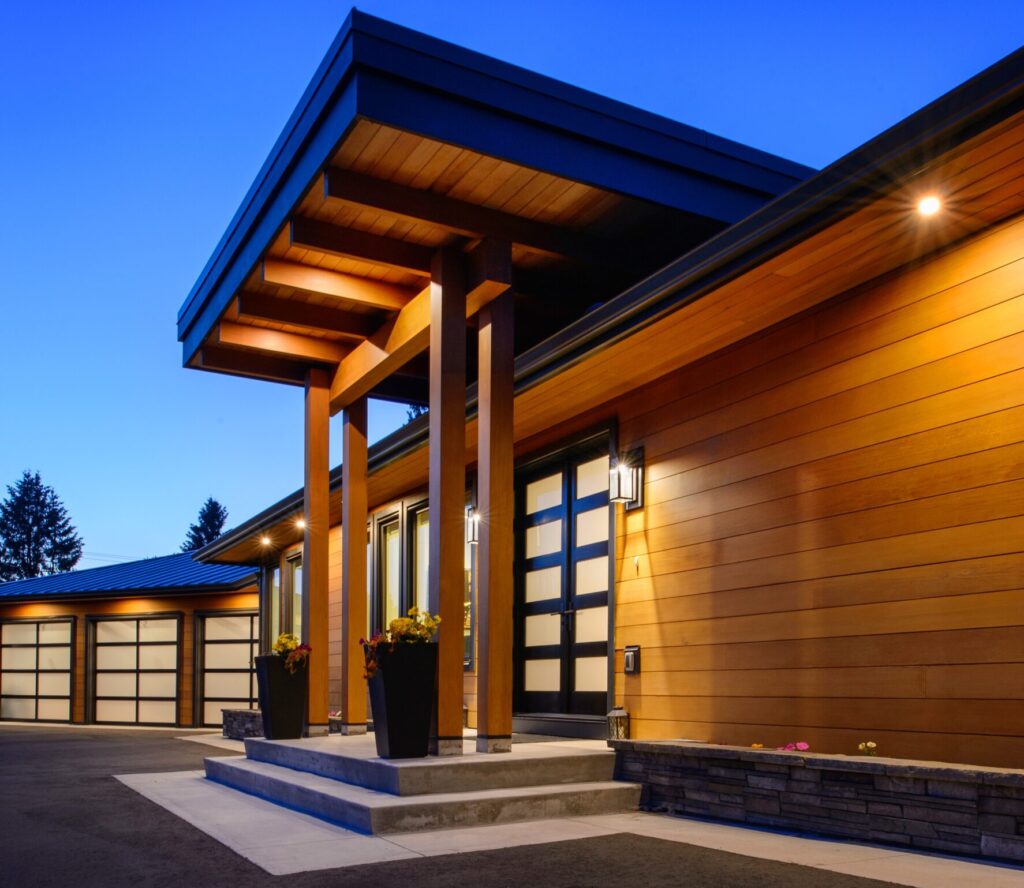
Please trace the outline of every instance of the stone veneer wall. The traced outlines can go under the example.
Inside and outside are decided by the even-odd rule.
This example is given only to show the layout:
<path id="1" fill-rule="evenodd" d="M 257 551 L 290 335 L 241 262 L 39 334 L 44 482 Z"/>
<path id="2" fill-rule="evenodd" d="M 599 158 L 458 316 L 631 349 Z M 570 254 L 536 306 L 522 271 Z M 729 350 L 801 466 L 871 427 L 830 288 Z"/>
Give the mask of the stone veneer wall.
<path id="1" fill-rule="evenodd" d="M 1024 862 L 1024 770 L 996 769 L 907 760 L 784 752 L 673 741 L 621 741 L 609 741 L 617 751 L 616 778 L 644 784 L 640 806 L 648 810 L 742 822 L 750 824 L 902 846 L 914 849 Z"/>
<path id="2" fill-rule="evenodd" d="M 222 709 L 223 719 L 222 735 L 226 738 L 240 740 L 251 737 L 263 737 L 262 713 L 258 710 L 240 709 Z"/>

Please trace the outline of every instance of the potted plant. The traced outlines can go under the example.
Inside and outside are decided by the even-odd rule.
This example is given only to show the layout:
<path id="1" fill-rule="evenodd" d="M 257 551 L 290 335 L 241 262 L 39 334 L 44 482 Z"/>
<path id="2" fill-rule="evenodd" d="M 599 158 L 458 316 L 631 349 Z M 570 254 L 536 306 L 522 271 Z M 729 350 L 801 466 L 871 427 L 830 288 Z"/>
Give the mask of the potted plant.
<path id="1" fill-rule="evenodd" d="M 406 617 L 393 620 L 386 631 L 361 642 L 364 648 L 366 668 L 377 752 L 381 758 L 410 758 L 427 756 L 431 724 L 436 693 L 437 645 L 435 638 L 440 619 L 413 607 Z"/>
<path id="2" fill-rule="evenodd" d="M 274 643 L 272 653 L 255 657 L 259 702 L 262 716 L 265 739 L 293 739 L 302 737 L 305 724 L 308 689 L 308 659 L 311 649 L 309 645 L 303 644 L 294 634 L 282 633 Z"/>

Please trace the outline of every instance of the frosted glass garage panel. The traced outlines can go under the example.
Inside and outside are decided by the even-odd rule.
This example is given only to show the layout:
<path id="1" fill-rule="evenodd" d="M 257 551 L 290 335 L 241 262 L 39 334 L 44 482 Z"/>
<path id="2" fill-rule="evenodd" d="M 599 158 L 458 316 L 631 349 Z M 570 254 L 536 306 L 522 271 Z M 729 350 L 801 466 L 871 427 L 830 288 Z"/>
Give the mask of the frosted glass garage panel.
<path id="1" fill-rule="evenodd" d="M 71 656 L 70 647 L 57 647 L 53 648 L 40 648 L 38 652 L 38 664 L 40 669 L 62 669 L 69 670 L 71 666 Z"/>
<path id="2" fill-rule="evenodd" d="M 33 669 L 37 668 L 37 652 L 36 648 L 5 648 L 2 653 L 2 665 L 4 669 Z"/>
<path id="3" fill-rule="evenodd" d="M 579 643 L 607 641 L 608 636 L 608 606 L 601 606 L 577 610 L 575 618 L 575 642 Z"/>
<path id="4" fill-rule="evenodd" d="M 139 621 L 139 641 L 144 642 L 177 641 L 178 623 L 177 619 L 149 619 Z"/>
<path id="5" fill-rule="evenodd" d="M 232 616 L 230 617 L 206 617 L 205 622 L 205 639 L 210 640 L 249 640 L 251 636 L 251 618 L 247 616 Z"/>
<path id="6" fill-rule="evenodd" d="M 205 669 L 248 669 L 251 664 L 251 646 L 247 643 L 226 643 L 225 644 L 207 645 L 204 648 Z"/>
<path id="7" fill-rule="evenodd" d="M 136 704 L 134 700 L 97 700 L 95 710 L 95 717 L 97 722 L 134 722 L 136 718 Z"/>
<path id="8" fill-rule="evenodd" d="M 526 616 L 525 621 L 525 647 L 531 647 L 550 645 L 559 645 L 561 641 L 561 613 Z"/>
<path id="9" fill-rule="evenodd" d="M 575 690 L 579 692 L 606 692 L 608 687 L 608 659 L 605 655 L 597 657 L 580 657 L 575 660 Z"/>
<path id="10" fill-rule="evenodd" d="M 40 673 L 38 677 L 38 693 L 42 696 L 70 696 L 70 674 L 66 672 L 64 673 Z"/>
<path id="11" fill-rule="evenodd" d="M 234 698 L 248 701 L 250 697 L 250 673 L 211 673 L 206 675 L 205 680 L 204 695 L 209 698 Z"/>
<path id="12" fill-rule="evenodd" d="M 39 644 L 70 644 L 71 640 L 71 624 L 67 622 L 56 622 L 54 623 L 41 623 L 39 626 Z"/>
<path id="13" fill-rule="evenodd" d="M 609 457 L 606 455 L 576 466 L 576 496 L 578 499 L 609 490 L 609 480 L 610 464 Z"/>
<path id="14" fill-rule="evenodd" d="M 139 673 L 139 697 L 157 697 L 174 698 L 176 694 L 177 675 L 170 673 Z"/>
<path id="15" fill-rule="evenodd" d="M 42 720 L 70 721 L 70 700 L 60 700 L 44 699 L 38 701 L 38 718 Z"/>
<path id="16" fill-rule="evenodd" d="M 4 644 L 36 644 L 37 623 L 9 623 L 3 625 L 0 631 L 0 640 Z"/>
<path id="17" fill-rule="evenodd" d="M 98 673 L 96 677 L 96 697 L 135 697 L 137 689 L 136 673 L 115 673 Z"/>
<path id="18" fill-rule="evenodd" d="M 526 514 L 533 514 L 562 504 L 562 487 L 563 477 L 560 472 L 528 484 L 526 488 Z"/>
<path id="19" fill-rule="evenodd" d="M 560 690 L 561 661 L 557 659 L 542 659 L 540 660 L 527 660 L 524 664 L 524 690 L 528 692 L 556 692 Z"/>
<path id="20" fill-rule="evenodd" d="M 579 561 L 576 565 L 576 583 L 575 594 L 579 595 L 608 591 L 608 581 L 609 561 L 607 556 L 601 556 L 596 558 Z"/>
<path id="21" fill-rule="evenodd" d="M 205 725 L 221 725 L 223 720 L 222 709 L 244 709 L 248 707 L 244 704 L 237 701 L 208 701 L 204 702 L 203 711 L 203 720 Z"/>
<path id="22" fill-rule="evenodd" d="M 4 672 L 0 678 L 0 694 L 7 695 L 21 695 L 34 696 L 36 692 L 36 673 L 12 673 Z"/>
<path id="23" fill-rule="evenodd" d="M 525 553 L 527 558 L 533 558 L 561 551 L 562 547 L 562 521 L 560 519 L 526 528 L 525 533 Z"/>
<path id="24" fill-rule="evenodd" d="M 140 701 L 138 705 L 138 721 L 142 723 L 174 724 L 176 720 L 176 704 L 172 701 Z"/>
<path id="25" fill-rule="evenodd" d="M 609 515 L 607 505 L 598 508 L 578 513 L 576 517 L 576 546 L 580 547 L 601 542 L 607 542 L 609 535 Z"/>
<path id="26" fill-rule="evenodd" d="M 525 599 L 527 603 L 561 598 L 561 573 L 562 569 L 560 565 L 556 566 L 532 571 L 527 571 L 525 575 Z"/>
<path id="27" fill-rule="evenodd" d="M 118 620 L 114 621 L 100 621 L 96 623 L 96 641 L 100 644 L 126 642 L 133 642 L 137 640 L 137 623 L 133 620 Z"/>
<path id="28" fill-rule="evenodd" d="M 177 645 L 153 645 L 139 648 L 139 669 L 147 670 L 152 669 L 161 669 L 174 670 L 177 666 Z"/>
<path id="29" fill-rule="evenodd" d="M 0 718 L 13 719 L 35 719 L 35 699 L 28 699 L 8 698 L 4 697 L 0 699 Z"/>
<path id="30" fill-rule="evenodd" d="M 134 646 L 112 646 L 108 647 L 96 647 L 96 670 L 135 669 L 137 665 L 136 650 Z"/>

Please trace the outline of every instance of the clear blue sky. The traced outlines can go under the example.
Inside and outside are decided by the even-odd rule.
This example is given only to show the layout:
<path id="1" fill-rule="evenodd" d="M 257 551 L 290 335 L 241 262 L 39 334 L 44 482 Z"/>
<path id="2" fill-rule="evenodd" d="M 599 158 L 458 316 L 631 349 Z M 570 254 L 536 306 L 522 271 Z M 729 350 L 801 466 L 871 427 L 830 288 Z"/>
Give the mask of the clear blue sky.
<path id="1" fill-rule="evenodd" d="M 12 483 L 24 468 L 38 469 L 63 498 L 86 543 L 82 567 L 175 551 L 204 499 L 212 494 L 227 506 L 233 526 L 302 484 L 301 390 L 182 369 L 175 328 L 176 313 L 347 12 L 347 3 L 318 0 L 181 0 L 171 3 L 106 0 L 102 3 L 36 1 L 7 5 L 0 35 L 0 298 L 3 309 L 3 344 L 0 350 L 0 484 Z M 369 0 L 361 9 L 563 80 L 813 166 L 826 165 L 1024 43 L 1024 3 L 1019 2 L 736 2 L 440 2 Z M 403 409 L 379 405 L 370 416 L 376 438 L 402 421 Z"/>

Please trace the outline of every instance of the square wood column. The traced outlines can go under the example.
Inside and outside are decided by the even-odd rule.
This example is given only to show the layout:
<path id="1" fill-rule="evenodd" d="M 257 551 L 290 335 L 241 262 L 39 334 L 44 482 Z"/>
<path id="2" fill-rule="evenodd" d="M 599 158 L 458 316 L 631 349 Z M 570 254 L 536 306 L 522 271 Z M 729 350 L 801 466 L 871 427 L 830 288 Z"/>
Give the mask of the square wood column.
<path id="1" fill-rule="evenodd" d="M 328 550 L 329 526 L 329 407 L 330 378 L 326 370 L 312 369 L 306 373 L 305 388 L 304 530 L 302 583 L 304 640 L 313 648 L 309 660 L 309 686 L 307 720 L 311 733 L 326 732 L 328 721 L 328 623 L 329 619 L 328 588 L 329 555 Z"/>
<path id="2" fill-rule="evenodd" d="M 431 744 L 439 756 L 462 754 L 463 710 L 463 603 L 465 524 L 466 323 L 466 283 L 463 257 L 455 251 L 443 250 L 434 255 L 430 289 L 429 398 L 429 609 L 440 617 L 436 735 Z"/>
<path id="3" fill-rule="evenodd" d="M 367 731 L 367 696 L 364 654 L 358 640 L 366 636 L 368 624 L 367 603 L 367 485 L 368 463 L 367 440 L 367 398 L 361 397 L 345 408 L 343 416 L 342 515 L 342 663 L 342 732 L 346 734 L 361 734 Z"/>
<path id="4" fill-rule="evenodd" d="M 512 291 L 507 291 L 481 309 L 479 326 L 478 437 L 478 507 L 481 519 L 479 531 L 477 601 L 478 652 L 477 669 L 478 718 L 477 750 L 481 752 L 511 752 L 513 659 L 513 413 L 514 305 Z"/>

